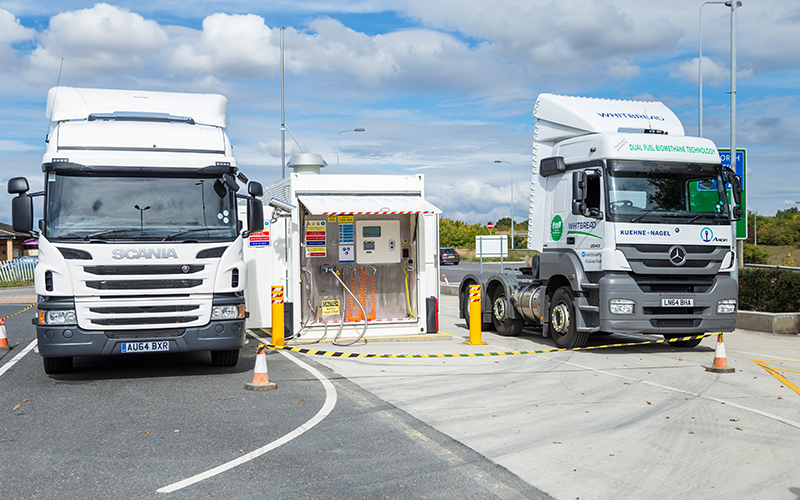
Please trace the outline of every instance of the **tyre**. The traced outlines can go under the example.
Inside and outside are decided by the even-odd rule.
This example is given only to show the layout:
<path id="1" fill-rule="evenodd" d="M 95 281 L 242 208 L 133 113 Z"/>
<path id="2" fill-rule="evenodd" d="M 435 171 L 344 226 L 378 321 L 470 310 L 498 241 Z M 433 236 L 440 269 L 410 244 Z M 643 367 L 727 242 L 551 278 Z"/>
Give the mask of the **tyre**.
<path id="1" fill-rule="evenodd" d="M 231 367 L 237 365 L 239 356 L 239 349 L 232 349 L 234 350 L 215 351 L 211 351 L 212 366 L 227 367 Z"/>
<path id="2" fill-rule="evenodd" d="M 548 333 L 553 339 L 557 347 L 569 349 L 586 346 L 588 342 L 589 332 L 577 332 L 577 324 L 575 313 L 574 296 L 572 290 L 568 287 L 561 287 L 555 291 L 550 302 Z"/>
<path id="3" fill-rule="evenodd" d="M 702 342 L 702 338 L 695 339 L 689 340 L 670 340 L 673 338 L 680 337 L 679 335 L 671 334 L 665 334 L 664 337 L 668 342 L 671 346 L 675 347 L 686 348 L 692 348 L 698 346 Z"/>
<path id="4" fill-rule="evenodd" d="M 492 295 L 492 322 L 494 329 L 499 335 L 506 336 L 516 336 L 520 334 L 524 325 L 524 320 L 519 317 L 511 319 L 510 314 L 513 306 L 507 296 L 504 288 L 498 287 Z"/>
<path id="5" fill-rule="evenodd" d="M 464 312 L 464 315 L 467 327 L 468 329 L 470 326 L 469 295 L 469 284 L 476 284 L 473 282 L 469 282 L 465 284 L 465 289 L 466 291 L 462 294 L 461 301 Z M 481 330 L 483 331 L 490 330 L 493 326 L 491 322 L 481 322 Z"/>
<path id="6" fill-rule="evenodd" d="M 56 374 L 67 373 L 72 370 L 73 362 L 73 357 L 43 357 L 44 370 L 46 374 Z"/>

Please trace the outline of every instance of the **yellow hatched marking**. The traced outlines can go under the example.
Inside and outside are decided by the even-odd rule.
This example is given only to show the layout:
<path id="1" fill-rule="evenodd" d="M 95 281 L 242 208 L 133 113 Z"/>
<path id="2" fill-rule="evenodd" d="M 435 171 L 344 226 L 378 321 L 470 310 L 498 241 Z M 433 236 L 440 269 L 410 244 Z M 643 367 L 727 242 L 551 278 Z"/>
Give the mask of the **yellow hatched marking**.
<path id="1" fill-rule="evenodd" d="M 800 388 L 778 372 L 781 371 L 793 373 L 800 373 L 796 371 L 777 368 L 766 364 L 766 362 L 798 362 L 796 361 L 774 360 L 758 360 L 752 359 L 752 361 L 763 368 L 771 375 L 783 383 L 794 392 L 800 395 Z"/>

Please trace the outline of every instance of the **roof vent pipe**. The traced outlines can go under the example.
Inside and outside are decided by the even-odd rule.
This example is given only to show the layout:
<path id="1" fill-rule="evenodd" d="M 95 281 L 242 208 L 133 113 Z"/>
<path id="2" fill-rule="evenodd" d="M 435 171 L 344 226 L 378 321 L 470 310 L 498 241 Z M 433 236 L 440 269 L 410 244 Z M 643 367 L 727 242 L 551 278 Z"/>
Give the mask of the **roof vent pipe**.
<path id="1" fill-rule="evenodd" d="M 301 174 L 312 174 L 319 175 L 321 167 L 326 167 L 327 164 L 320 154 L 303 153 L 294 155 L 291 157 L 287 165 L 289 168 L 294 168 L 296 173 Z"/>

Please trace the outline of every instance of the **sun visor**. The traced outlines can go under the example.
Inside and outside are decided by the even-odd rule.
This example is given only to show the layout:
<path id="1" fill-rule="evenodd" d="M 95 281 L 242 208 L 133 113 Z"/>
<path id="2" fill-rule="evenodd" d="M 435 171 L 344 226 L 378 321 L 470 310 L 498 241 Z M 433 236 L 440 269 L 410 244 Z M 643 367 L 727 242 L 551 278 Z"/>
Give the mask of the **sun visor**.
<path id="1" fill-rule="evenodd" d="M 441 210 L 425 200 L 420 196 L 405 196 L 391 195 L 387 196 L 373 195 L 362 196 L 346 195 L 315 195 L 308 194 L 297 196 L 300 201 L 312 215 L 332 215 L 336 214 L 349 215 L 377 215 L 441 213 Z"/>

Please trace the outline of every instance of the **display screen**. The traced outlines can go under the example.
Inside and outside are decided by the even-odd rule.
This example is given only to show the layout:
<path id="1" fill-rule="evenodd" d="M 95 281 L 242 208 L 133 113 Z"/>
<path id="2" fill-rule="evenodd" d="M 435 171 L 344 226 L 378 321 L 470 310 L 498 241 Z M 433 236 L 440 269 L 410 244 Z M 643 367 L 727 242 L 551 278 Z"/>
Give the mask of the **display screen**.
<path id="1" fill-rule="evenodd" d="M 364 226 L 362 229 L 362 236 L 366 238 L 377 238 L 381 237 L 381 226 Z"/>

